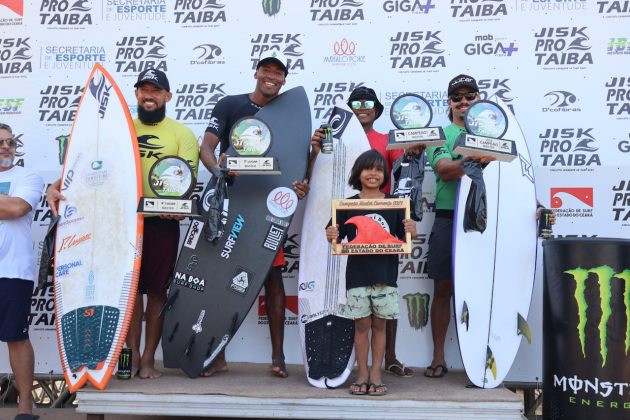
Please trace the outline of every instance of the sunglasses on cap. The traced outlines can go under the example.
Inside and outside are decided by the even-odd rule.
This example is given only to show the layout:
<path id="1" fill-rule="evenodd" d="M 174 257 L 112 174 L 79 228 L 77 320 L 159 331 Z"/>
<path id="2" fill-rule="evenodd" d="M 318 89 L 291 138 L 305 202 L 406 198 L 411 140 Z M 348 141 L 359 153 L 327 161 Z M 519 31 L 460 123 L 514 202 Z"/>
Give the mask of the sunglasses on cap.
<path id="1" fill-rule="evenodd" d="M 13 138 L 0 138 L 0 146 L 8 146 L 9 148 L 13 148 L 17 146 L 17 143 L 15 139 Z"/>
<path id="2" fill-rule="evenodd" d="M 454 94 L 450 95 L 450 98 L 452 102 L 457 103 L 461 102 L 464 97 L 467 101 L 471 101 L 477 98 L 477 93 L 475 92 L 468 92 L 470 93 L 458 94 Z"/>
<path id="3" fill-rule="evenodd" d="M 361 100 L 357 100 L 355 101 L 351 101 L 350 105 L 352 109 L 362 109 L 360 108 L 367 109 L 373 109 L 375 105 L 375 101 L 371 100 L 359 101 Z"/>

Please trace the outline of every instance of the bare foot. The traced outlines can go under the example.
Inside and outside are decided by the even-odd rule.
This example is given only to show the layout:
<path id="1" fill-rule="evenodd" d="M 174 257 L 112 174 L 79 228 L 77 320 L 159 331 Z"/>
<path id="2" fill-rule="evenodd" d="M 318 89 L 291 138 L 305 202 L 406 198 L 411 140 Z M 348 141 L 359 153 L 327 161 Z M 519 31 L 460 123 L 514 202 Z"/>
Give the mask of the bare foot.
<path id="1" fill-rule="evenodd" d="M 228 367 L 226 361 L 224 360 L 218 361 L 220 360 L 214 360 L 200 375 L 200 377 L 210 377 L 218 373 L 226 372 L 228 371 Z"/>
<path id="2" fill-rule="evenodd" d="M 143 367 L 142 367 L 137 375 L 139 378 L 144 379 L 154 379 L 158 378 L 162 376 L 162 373 L 156 369 L 153 365 L 148 365 Z"/>
<path id="3" fill-rule="evenodd" d="M 287 378 L 288 377 L 288 373 L 284 360 L 272 360 L 272 364 L 270 368 L 270 370 L 271 374 L 277 377 L 283 378 Z"/>

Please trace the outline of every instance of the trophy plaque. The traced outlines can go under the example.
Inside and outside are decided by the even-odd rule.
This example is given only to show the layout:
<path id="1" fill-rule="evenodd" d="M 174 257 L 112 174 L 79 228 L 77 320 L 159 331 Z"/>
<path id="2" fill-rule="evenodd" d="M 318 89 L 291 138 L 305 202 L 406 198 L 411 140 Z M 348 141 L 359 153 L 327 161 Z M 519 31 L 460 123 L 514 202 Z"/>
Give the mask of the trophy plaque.
<path id="1" fill-rule="evenodd" d="M 452 152 L 464 155 L 471 156 L 492 156 L 501 161 L 510 162 L 515 159 L 517 155 L 516 144 L 514 141 L 502 138 L 508 130 L 508 122 L 506 113 L 499 105 L 494 102 L 486 100 L 481 100 L 470 106 L 465 115 L 464 120 L 468 133 L 463 133 L 457 138 L 455 147 Z"/>
<path id="2" fill-rule="evenodd" d="M 389 135 L 388 143 L 386 147 L 387 150 L 413 147 L 424 143 L 428 147 L 444 145 L 445 140 L 445 136 L 441 127 L 429 127 L 433 114 L 430 104 L 422 96 L 414 94 L 405 94 L 398 97 L 393 103 L 390 109 L 390 116 L 393 123 L 397 129 L 390 130 Z"/>
<path id="3" fill-rule="evenodd" d="M 198 209 L 198 204 L 196 199 L 189 198 L 195 185 L 196 180 L 192 169 L 189 163 L 180 157 L 174 156 L 166 156 L 156 161 L 149 170 L 149 185 L 156 197 L 142 197 L 138 206 L 138 213 L 144 214 L 175 215 L 194 217 L 199 217 L 200 213 Z"/>
<path id="4" fill-rule="evenodd" d="M 227 152 L 233 152 L 233 155 L 227 154 L 221 163 L 221 167 L 240 174 L 249 175 L 277 175 L 281 174 L 277 158 L 266 156 L 267 152 L 271 149 L 272 139 L 272 133 L 270 128 L 262 119 L 255 117 L 243 117 L 234 124 L 230 133 L 230 141 L 231 149 Z"/>
<path id="5" fill-rule="evenodd" d="M 346 219 L 346 224 L 350 223 L 355 225 L 357 229 L 357 235 L 351 242 L 333 242 L 332 247 L 332 255 L 340 255 L 381 254 L 407 254 L 411 252 L 411 234 L 406 232 L 404 242 L 385 230 L 382 225 L 368 215 L 358 215 Z M 406 219 L 410 219 L 410 200 L 406 198 L 384 198 L 380 199 L 332 199 L 332 224 L 337 225 L 338 211 L 353 210 L 376 210 L 404 209 Z"/>

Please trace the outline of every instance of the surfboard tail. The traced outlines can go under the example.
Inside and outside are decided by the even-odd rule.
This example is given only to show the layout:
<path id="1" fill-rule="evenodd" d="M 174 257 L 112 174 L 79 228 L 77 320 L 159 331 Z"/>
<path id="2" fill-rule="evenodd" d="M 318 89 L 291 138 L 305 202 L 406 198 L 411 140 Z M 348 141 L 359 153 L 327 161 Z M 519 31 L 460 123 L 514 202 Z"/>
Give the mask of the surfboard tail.
<path id="1" fill-rule="evenodd" d="M 75 372 L 71 371 L 68 367 L 64 365 L 64 377 L 70 393 L 74 393 L 78 390 L 82 388 L 87 383 L 88 379 L 88 372 L 86 367 L 81 368 Z"/>

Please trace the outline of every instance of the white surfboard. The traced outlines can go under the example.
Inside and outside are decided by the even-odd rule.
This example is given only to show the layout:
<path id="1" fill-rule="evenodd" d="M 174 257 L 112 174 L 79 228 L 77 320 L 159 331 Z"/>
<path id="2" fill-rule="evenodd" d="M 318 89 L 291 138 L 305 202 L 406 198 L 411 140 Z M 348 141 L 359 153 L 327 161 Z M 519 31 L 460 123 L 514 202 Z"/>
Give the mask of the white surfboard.
<path id="1" fill-rule="evenodd" d="M 455 315 L 459 344 L 465 370 L 472 383 L 479 387 L 490 388 L 498 386 L 507 375 L 517 353 L 523 335 L 531 339 L 526 320 L 528 315 L 534 281 L 537 237 L 535 216 L 536 204 L 533 170 L 527 144 L 513 114 L 499 98 L 495 97 L 495 101 L 505 110 L 508 117 L 508 129 L 503 138 L 516 141 L 518 158 L 511 162 L 492 162 L 482 171 L 487 193 L 488 218 L 485 233 L 463 231 L 464 209 L 471 182 L 467 175 L 461 179 L 456 206 L 453 252 L 454 294 Z"/>
<path id="2" fill-rule="evenodd" d="M 339 100 L 335 105 L 331 122 L 334 130 L 334 152 L 330 154 L 320 153 L 317 157 L 310 182 L 310 191 L 307 198 L 302 228 L 298 295 L 299 309 L 299 329 L 304 363 L 309 384 L 322 388 L 333 388 L 343 384 L 349 375 L 354 364 L 354 321 L 345 318 L 340 313 L 346 300 L 345 275 L 347 256 L 331 256 L 331 248 L 326 238 L 325 228 L 331 217 L 331 203 L 333 198 L 345 198 L 357 193 L 347 183 L 352 166 L 359 155 L 370 148 L 367 137 L 360 123 L 344 101 Z"/>
<path id="3" fill-rule="evenodd" d="M 72 128 L 61 180 L 62 192 L 66 199 L 60 203 L 55 249 L 55 305 L 57 337 L 64 376 L 72 393 L 89 381 L 99 390 L 105 387 L 114 370 L 128 330 L 136 295 L 141 256 L 143 219 L 135 212 L 142 192 L 141 169 L 134 126 L 122 93 L 111 77 L 100 64 L 96 64 L 88 78 Z"/>

